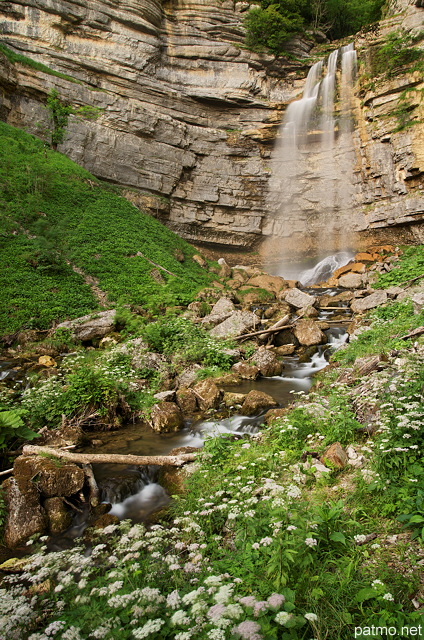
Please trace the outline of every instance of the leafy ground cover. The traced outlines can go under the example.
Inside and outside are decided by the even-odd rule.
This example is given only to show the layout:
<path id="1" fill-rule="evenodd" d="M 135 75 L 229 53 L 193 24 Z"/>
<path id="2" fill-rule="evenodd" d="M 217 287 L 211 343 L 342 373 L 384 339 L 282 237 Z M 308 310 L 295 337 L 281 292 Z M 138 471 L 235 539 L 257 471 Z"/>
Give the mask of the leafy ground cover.
<path id="1" fill-rule="evenodd" d="M 5 616 L 2 631 L 8 638 L 83 640 L 91 638 L 211 640 L 270 640 L 351 639 L 363 629 L 381 629 L 363 634 L 384 640 L 390 627 L 399 638 L 423 624 L 424 587 L 422 577 L 424 528 L 424 474 L 422 459 L 424 412 L 421 395 L 424 383 L 424 346 L 422 338 L 400 342 L 384 351 L 384 364 L 365 377 L 357 374 L 351 353 L 367 333 L 375 336 L 386 325 L 395 333 L 408 329 L 404 313 L 389 314 L 390 305 L 369 320 L 370 325 L 346 347 L 338 365 L 332 364 L 308 395 L 295 394 L 293 409 L 257 434 L 238 441 L 225 435 L 208 440 L 197 464 L 186 477 L 186 493 L 178 495 L 160 523 L 149 528 L 126 521 L 96 533 L 89 555 L 83 545 L 62 552 L 48 553 L 43 539 L 33 542 L 33 558 L 22 576 L 4 582 L 0 607 Z M 359 465 L 317 473 L 317 455 L 336 440 L 362 458 Z M 185 335 L 185 322 L 182 318 L 176 336 L 171 335 L 167 318 L 144 335 L 162 354 L 180 348 L 179 339 Z M 381 355 L 383 342 L 368 340 L 366 353 Z M 409 327 L 424 320 L 409 309 Z"/>
<path id="2" fill-rule="evenodd" d="M 26 327 L 44 329 L 54 321 L 76 317 L 98 308 L 98 304 L 80 275 L 73 272 L 69 262 L 75 265 L 87 275 L 98 280 L 100 288 L 107 293 L 111 306 L 117 303 L 161 309 L 168 305 L 191 302 L 197 290 L 211 281 L 211 275 L 190 259 L 196 250 L 153 218 L 141 212 L 119 195 L 117 189 L 101 183 L 93 176 L 64 156 L 45 147 L 42 141 L 22 131 L 0 122 L 0 201 L 3 209 L 0 224 L 0 261 L 5 266 L 0 275 L 2 288 L 11 304 L 2 306 L 0 314 L 0 336 Z M 184 262 L 178 261 L 176 255 L 184 257 Z"/>

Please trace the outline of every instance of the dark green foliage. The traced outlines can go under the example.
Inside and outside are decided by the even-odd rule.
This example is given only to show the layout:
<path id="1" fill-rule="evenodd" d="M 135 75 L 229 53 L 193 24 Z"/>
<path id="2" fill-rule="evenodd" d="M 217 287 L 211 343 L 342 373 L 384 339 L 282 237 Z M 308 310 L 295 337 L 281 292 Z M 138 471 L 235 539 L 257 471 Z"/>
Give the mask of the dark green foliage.
<path id="1" fill-rule="evenodd" d="M 403 284 L 407 284 L 408 280 L 424 275 L 424 245 L 419 245 L 417 246 L 412 246 L 405 249 L 396 267 L 389 272 L 388 273 L 380 274 L 376 287 L 385 289 L 391 286 Z"/>
<path id="2" fill-rule="evenodd" d="M 52 89 L 49 93 L 47 99 L 47 106 L 51 116 L 52 121 L 51 142 L 52 148 L 56 149 L 58 144 L 62 143 L 64 140 L 69 117 L 73 110 L 71 105 L 64 103 L 60 97 L 56 89 Z"/>
<path id="3" fill-rule="evenodd" d="M 264 9 L 259 8 L 249 11 L 245 21 L 245 25 L 247 29 L 246 44 L 252 50 L 259 51 L 267 49 L 276 55 L 282 53 L 285 43 L 294 33 L 299 32 L 302 27 L 303 23 L 301 16 L 294 14 L 290 16 L 282 14 L 278 5 L 273 4 Z"/>
<path id="4" fill-rule="evenodd" d="M 245 22 L 247 33 L 245 42 L 248 48 L 258 51 L 268 50 L 277 55 L 283 54 L 286 43 L 295 33 L 302 33 L 305 28 L 317 28 L 323 30 L 331 40 L 338 39 L 355 33 L 363 27 L 380 19 L 384 0 L 314 0 L 310 2 L 301 1 L 296 3 L 291 0 L 281 0 L 277 2 L 270 0 L 261 0 L 261 7 L 252 9 L 247 15 Z"/>
<path id="5" fill-rule="evenodd" d="M 386 38 L 385 41 L 374 53 L 372 60 L 372 66 L 374 74 L 383 74 L 389 78 L 396 76 L 401 69 L 410 65 L 414 65 L 413 69 L 422 70 L 423 66 L 424 54 L 423 50 L 416 46 L 417 42 L 422 40 L 423 34 L 413 35 L 409 33 L 403 33 L 399 31 L 391 32 Z"/>
<path id="6" fill-rule="evenodd" d="M 189 303 L 198 290 L 210 282 L 213 277 L 191 260 L 195 250 L 178 236 L 119 196 L 116 189 L 103 185 L 90 174 L 64 156 L 47 149 L 41 140 L 0 122 L 0 204 L 2 211 L 0 222 L 0 256 L 2 267 L 0 274 L 3 298 L 9 302 L 0 311 L 0 336 L 23 327 L 46 328 L 53 322 L 83 315 L 99 307 L 90 289 L 66 261 L 71 261 L 88 275 L 99 279 L 99 287 L 107 293 L 111 304 L 147 305 L 159 312 L 169 305 Z M 158 284 L 151 276 L 154 262 L 173 274 L 160 270 L 165 284 Z M 185 254 L 186 262 L 180 263 L 174 256 L 177 249 Z M 137 256 L 138 251 L 146 257 Z"/>
<path id="7" fill-rule="evenodd" d="M 27 428 L 22 418 L 25 412 L 13 409 L 15 410 L 0 410 L 0 451 L 15 444 L 19 439 L 31 440 L 39 436 L 38 434 Z"/>

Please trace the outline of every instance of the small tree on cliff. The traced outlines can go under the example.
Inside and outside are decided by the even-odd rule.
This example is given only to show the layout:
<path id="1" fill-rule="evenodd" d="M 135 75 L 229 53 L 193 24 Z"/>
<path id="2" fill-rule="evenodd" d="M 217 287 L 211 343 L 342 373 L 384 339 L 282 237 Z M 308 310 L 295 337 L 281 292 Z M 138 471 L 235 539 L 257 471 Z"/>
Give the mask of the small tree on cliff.
<path id="1" fill-rule="evenodd" d="M 52 88 L 47 97 L 47 107 L 50 113 L 52 122 L 51 135 L 51 145 L 52 149 L 57 150 L 57 146 L 64 141 L 69 116 L 73 111 L 72 106 L 62 101 L 57 90 Z"/>

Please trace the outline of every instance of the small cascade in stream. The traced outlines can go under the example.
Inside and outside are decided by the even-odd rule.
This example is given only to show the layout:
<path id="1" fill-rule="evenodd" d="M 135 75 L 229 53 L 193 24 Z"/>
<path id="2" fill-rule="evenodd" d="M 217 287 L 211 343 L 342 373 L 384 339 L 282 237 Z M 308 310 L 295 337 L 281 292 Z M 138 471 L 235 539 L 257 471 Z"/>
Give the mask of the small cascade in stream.
<path id="1" fill-rule="evenodd" d="M 317 283 L 326 281 L 333 274 L 335 270 L 347 264 L 352 259 L 354 254 L 351 252 L 343 251 L 345 252 L 339 252 L 326 257 L 321 260 L 313 267 L 302 272 L 298 277 L 299 280 L 303 286 L 309 286 Z"/>
<path id="2" fill-rule="evenodd" d="M 354 100 L 353 95 L 356 73 L 356 54 L 353 43 L 332 52 L 327 61 L 322 60 L 312 65 L 306 80 L 302 98 L 293 102 L 287 107 L 280 131 L 270 162 L 271 172 L 268 203 L 269 214 L 264 226 L 264 233 L 270 237 L 265 243 L 264 253 L 275 255 L 278 250 L 297 247 L 299 252 L 313 248 L 331 252 L 343 250 L 350 244 L 348 236 L 353 226 L 351 213 L 355 200 L 355 181 L 353 171 L 355 156 L 352 136 Z"/>

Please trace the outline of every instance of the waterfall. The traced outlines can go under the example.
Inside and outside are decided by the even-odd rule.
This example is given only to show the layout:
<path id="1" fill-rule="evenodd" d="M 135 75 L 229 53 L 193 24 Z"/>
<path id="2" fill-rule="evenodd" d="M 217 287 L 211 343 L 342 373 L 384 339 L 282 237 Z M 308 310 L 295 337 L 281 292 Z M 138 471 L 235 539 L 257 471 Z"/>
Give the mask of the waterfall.
<path id="1" fill-rule="evenodd" d="M 288 105 L 270 161 L 271 175 L 269 183 L 268 217 L 264 225 L 264 233 L 269 236 L 269 242 L 265 242 L 264 253 L 268 256 L 287 250 L 305 253 L 312 250 L 321 258 L 328 254 L 348 249 L 350 245 L 345 232 L 352 228 L 351 221 L 355 195 L 355 183 L 353 173 L 355 157 L 352 139 L 353 91 L 356 74 L 356 54 L 353 43 L 332 52 L 327 61 L 321 60 L 312 66 L 307 77 L 302 97 Z"/>

